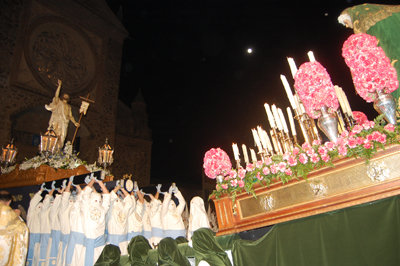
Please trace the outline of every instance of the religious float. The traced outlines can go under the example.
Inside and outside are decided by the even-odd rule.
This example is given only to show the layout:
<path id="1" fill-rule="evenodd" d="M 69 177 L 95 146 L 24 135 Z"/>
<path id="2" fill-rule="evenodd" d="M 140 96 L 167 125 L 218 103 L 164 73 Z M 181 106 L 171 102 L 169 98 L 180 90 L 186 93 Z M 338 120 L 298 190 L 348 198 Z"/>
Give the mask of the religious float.
<path id="1" fill-rule="evenodd" d="M 106 167 L 113 162 L 113 151 L 108 143 L 107 138 L 105 143 L 99 150 L 99 155 L 98 162 L 103 169 L 94 163 L 90 165 L 80 159 L 77 154 L 73 151 L 73 144 L 83 116 L 86 115 L 89 105 L 94 102 L 87 96 L 86 98 L 80 97 L 82 101 L 79 113 L 81 114 L 77 123 L 72 115 L 71 108 L 68 102 L 70 96 L 65 93 L 60 97 L 62 81 L 58 79 L 58 86 L 54 97 L 51 103 L 44 106 L 47 110 L 52 112 L 49 122 L 49 126 L 46 133 L 41 135 L 38 155 L 32 158 L 26 160 L 20 164 L 14 165 L 17 152 L 18 152 L 12 140 L 5 148 L 2 148 L 1 163 L 0 188 L 4 188 L 25 187 L 39 185 L 46 183 L 45 187 L 54 189 L 66 185 L 61 181 L 76 177 L 74 183 L 79 184 L 85 182 L 85 176 L 90 173 L 104 181 L 112 181 L 114 177 L 106 174 Z M 69 122 L 72 122 L 76 127 L 72 141 L 65 142 L 66 135 Z"/>
<path id="2" fill-rule="evenodd" d="M 239 149 L 235 142 L 232 146 L 236 167 L 232 166 L 229 156 L 219 148 L 210 149 L 204 156 L 204 172 L 209 178 L 216 179 L 216 187 L 211 196 L 215 204 L 219 228 L 218 235 L 225 235 L 263 227 L 353 206 L 400 194 L 400 171 L 397 163 L 400 158 L 400 129 L 397 125 L 396 102 L 390 94 L 399 87 L 396 71 L 383 51 L 377 44 L 376 38 L 367 34 L 352 34 L 344 43 L 342 53 L 346 63 L 350 69 L 357 94 L 368 102 L 372 102 L 380 115 L 372 122 L 361 112 L 353 112 L 342 88 L 334 86 L 326 69 L 316 61 L 312 52 L 308 53 L 310 61 L 302 64 L 298 70 L 293 59 L 288 60 L 294 80 L 295 94 L 293 94 L 285 75 L 280 76 L 295 116 L 287 106 L 287 116 L 290 122 L 291 136 L 282 110 L 274 105 L 264 104 L 270 127 L 269 133 L 260 126 L 251 130 L 258 153 L 250 147 L 250 157 L 245 143 L 242 147 L 244 164 L 242 167 Z M 298 141 L 295 124 L 296 119 L 304 140 L 302 146 Z M 319 133 L 318 128 L 323 132 L 323 137 Z"/>

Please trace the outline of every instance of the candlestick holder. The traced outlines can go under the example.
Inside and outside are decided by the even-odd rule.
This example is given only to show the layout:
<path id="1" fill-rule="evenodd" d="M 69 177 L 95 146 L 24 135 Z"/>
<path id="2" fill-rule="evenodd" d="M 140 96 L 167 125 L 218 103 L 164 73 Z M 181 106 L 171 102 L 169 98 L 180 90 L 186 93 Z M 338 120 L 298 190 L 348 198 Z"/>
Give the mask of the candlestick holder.
<path id="1" fill-rule="evenodd" d="M 314 119 L 312 119 L 309 117 L 308 117 L 310 121 L 313 132 L 313 141 L 316 140 L 317 140 L 321 141 L 322 139 L 321 135 L 320 135 L 316 125 Z"/>
<path id="2" fill-rule="evenodd" d="M 282 139 L 282 133 L 281 131 L 276 129 L 277 128 L 273 128 L 273 132 L 276 142 L 278 149 L 277 153 L 281 154 L 285 153 L 283 151 L 283 146 L 281 141 Z"/>
<path id="3" fill-rule="evenodd" d="M 299 144 L 298 143 L 297 135 L 293 135 L 293 147 Z"/>
<path id="4" fill-rule="evenodd" d="M 345 130 L 346 130 L 346 124 L 342 114 L 340 110 L 338 108 L 335 112 L 338 120 L 338 126 L 339 134 Z"/>
<path id="5" fill-rule="evenodd" d="M 268 159 L 269 154 L 267 150 L 263 150 L 259 152 L 260 156 L 262 162 L 265 162 L 266 160 L 267 157 Z"/>
<path id="6" fill-rule="evenodd" d="M 289 135 L 289 133 L 285 132 L 284 137 L 285 135 L 285 143 L 287 148 L 286 152 L 292 152 L 293 150 L 293 143 Z"/>
<path id="7" fill-rule="evenodd" d="M 345 120 L 347 125 L 346 129 L 350 131 L 350 130 L 356 123 L 356 122 L 352 117 L 347 114 L 345 114 Z"/>
<path id="8" fill-rule="evenodd" d="M 302 132 L 303 138 L 304 138 L 304 142 L 310 142 L 309 137 L 307 132 L 306 127 L 303 121 L 302 116 L 296 109 L 295 111 L 295 115 L 294 117 L 298 123 Z M 296 138 L 296 143 L 298 143 L 297 136 Z"/>
<path id="9" fill-rule="evenodd" d="M 241 167 L 240 163 L 240 159 L 238 160 L 236 160 L 236 167 L 238 171 Z"/>

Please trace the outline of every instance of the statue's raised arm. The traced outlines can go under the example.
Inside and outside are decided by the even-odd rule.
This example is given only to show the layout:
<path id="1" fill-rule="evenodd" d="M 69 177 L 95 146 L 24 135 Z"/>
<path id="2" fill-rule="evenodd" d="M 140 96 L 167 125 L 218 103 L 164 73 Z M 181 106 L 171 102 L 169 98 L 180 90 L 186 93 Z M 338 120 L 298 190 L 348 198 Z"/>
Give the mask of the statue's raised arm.
<path id="1" fill-rule="evenodd" d="M 52 113 L 49 122 L 49 128 L 52 128 L 59 138 L 58 143 L 59 148 L 63 147 L 67 132 L 69 121 L 70 121 L 77 127 L 81 126 L 74 118 L 72 115 L 71 107 L 69 104 L 70 99 L 68 94 L 64 93 L 61 98 L 59 97 L 62 85 L 62 81 L 58 79 L 58 86 L 54 97 L 51 103 L 45 106 L 46 110 L 51 111 Z"/>

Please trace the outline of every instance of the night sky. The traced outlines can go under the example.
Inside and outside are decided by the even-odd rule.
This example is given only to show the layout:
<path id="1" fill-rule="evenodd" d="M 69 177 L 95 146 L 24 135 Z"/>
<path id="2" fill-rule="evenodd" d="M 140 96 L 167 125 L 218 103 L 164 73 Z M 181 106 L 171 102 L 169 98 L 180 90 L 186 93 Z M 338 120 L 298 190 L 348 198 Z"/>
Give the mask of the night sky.
<path id="1" fill-rule="evenodd" d="M 261 125 L 265 129 L 269 129 L 263 103 L 275 104 L 285 110 L 289 103 L 280 79 L 280 74 L 284 74 L 292 86 L 293 82 L 286 57 L 293 57 L 298 67 L 308 60 L 307 52 L 312 50 L 316 58 L 327 70 L 334 84 L 342 87 L 348 96 L 352 109 L 365 112 L 371 120 L 378 114 L 355 93 L 349 71 L 341 55 L 342 44 L 353 32 L 337 22 L 337 17 L 344 8 L 358 4 L 363 1 L 339 1 L 329 4 L 324 1 L 293 3 L 287 1 L 211 0 L 180 0 L 176 1 L 156 0 L 133 1 L 129 0 L 108 0 L 109 7 L 119 16 L 130 35 L 125 41 L 121 70 L 120 99 L 129 105 L 140 89 L 146 102 L 153 142 L 151 177 L 179 182 L 200 183 L 203 172 L 202 166 L 204 153 L 211 148 L 222 147 L 233 158 L 231 146 L 233 142 L 253 147 L 251 128 Z M 248 48 L 254 49 L 252 54 L 247 53 Z M 396 1 L 378 1 L 389 4 Z"/>

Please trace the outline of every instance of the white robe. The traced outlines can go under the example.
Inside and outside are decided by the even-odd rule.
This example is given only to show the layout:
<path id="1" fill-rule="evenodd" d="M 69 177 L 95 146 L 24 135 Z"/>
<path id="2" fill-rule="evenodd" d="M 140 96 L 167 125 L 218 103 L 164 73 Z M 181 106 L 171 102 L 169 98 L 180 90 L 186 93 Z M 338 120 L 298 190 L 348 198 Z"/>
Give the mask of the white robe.
<path id="1" fill-rule="evenodd" d="M 74 204 L 74 201 L 72 197 L 70 192 L 63 192 L 60 206 L 60 210 L 58 214 L 60 225 L 61 236 L 58 248 L 57 261 L 57 266 L 64 266 L 65 264 L 65 256 L 67 248 L 68 240 L 70 233 L 70 213 L 72 208 Z"/>
<path id="2" fill-rule="evenodd" d="M 40 222 L 40 238 L 39 259 L 39 265 L 46 265 L 47 263 L 46 258 L 47 260 L 47 249 L 49 242 L 51 232 L 50 221 L 49 217 L 51 205 L 52 205 L 51 200 L 52 202 L 53 197 L 48 194 L 45 197 L 44 201 L 43 199 L 43 205 L 40 212 L 39 216 Z"/>
<path id="3" fill-rule="evenodd" d="M 121 255 L 127 255 L 127 250 L 128 242 L 127 238 L 128 230 L 128 216 L 133 205 L 132 198 L 129 196 L 125 197 L 122 201 L 113 190 L 110 194 L 111 200 L 111 206 L 108 212 L 107 229 L 108 233 L 107 244 L 112 244 L 120 247 Z"/>
<path id="4" fill-rule="evenodd" d="M 144 204 L 145 210 L 144 208 L 143 219 L 143 235 L 150 243 L 151 238 L 151 234 L 152 230 L 150 218 L 150 204 L 145 200 Z"/>
<path id="5" fill-rule="evenodd" d="M 77 196 L 75 201 L 70 211 L 69 219 L 70 231 L 65 258 L 65 265 L 70 266 L 80 266 L 84 265 L 84 237 L 83 222 L 83 218 L 81 212 L 82 205 L 87 203 L 83 202 L 82 196 L 83 192 L 80 192 Z"/>
<path id="6" fill-rule="evenodd" d="M 83 217 L 83 221 L 85 241 L 84 243 L 85 247 L 85 265 L 92 265 L 96 262 L 102 251 L 106 243 L 105 233 L 106 221 L 106 214 L 110 206 L 110 193 L 102 195 L 93 190 L 91 187 L 85 187 L 82 193 L 83 193 L 84 204 L 82 204 L 81 214 Z"/>
<path id="7" fill-rule="evenodd" d="M 58 214 L 60 211 L 61 200 L 62 198 L 61 194 L 57 194 L 52 204 L 51 205 L 49 213 L 49 219 L 50 223 L 51 231 L 50 237 L 47 249 L 47 253 L 46 260 L 47 264 L 45 265 L 56 265 L 56 261 L 57 257 L 58 249 L 59 244 L 61 235 L 60 228 L 60 222 Z"/>
<path id="8" fill-rule="evenodd" d="M 210 225 L 206 210 L 205 209 L 204 202 L 202 198 L 198 196 L 194 196 L 196 197 L 193 197 L 190 203 L 190 214 L 189 221 L 188 234 L 187 239 L 190 241 L 194 231 L 195 231 L 200 228 L 207 227 L 205 228 L 210 228 Z"/>
<path id="9" fill-rule="evenodd" d="M 160 200 L 156 199 L 152 199 L 149 210 L 150 212 L 150 221 L 152 233 L 150 241 L 151 245 L 156 246 L 161 240 L 164 236 L 163 233 L 161 217 L 161 212 L 162 204 Z"/>
<path id="10" fill-rule="evenodd" d="M 38 259 L 40 243 L 40 218 L 39 216 L 43 203 L 40 202 L 42 198 L 41 193 L 43 191 L 37 191 L 30 201 L 27 214 L 27 225 L 29 229 L 29 240 L 28 253 L 26 263 L 27 266 L 34 265 L 38 265 Z"/>
<path id="11" fill-rule="evenodd" d="M 138 235 L 142 235 L 143 233 L 143 219 L 142 221 L 143 215 L 144 207 L 142 203 L 140 201 L 136 201 L 135 208 L 133 208 L 128 217 L 128 242 L 134 237 Z M 129 196 L 135 201 L 135 199 L 133 195 Z"/>
<path id="12" fill-rule="evenodd" d="M 180 191 L 179 191 L 175 193 L 175 195 L 179 201 L 179 205 L 177 207 L 172 199 L 171 201 L 171 194 L 167 193 L 164 194 L 164 198 L 162 206 L 162 211 L 161 213 L 162 217 L 162 221 L 164 233 L 164 237 L 170 237 L 175 239 L 180 236 L 186 237 L 185 226 L 182 217 L 182 213 L 185 207 L 185 201 Z"/>

